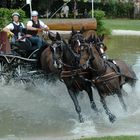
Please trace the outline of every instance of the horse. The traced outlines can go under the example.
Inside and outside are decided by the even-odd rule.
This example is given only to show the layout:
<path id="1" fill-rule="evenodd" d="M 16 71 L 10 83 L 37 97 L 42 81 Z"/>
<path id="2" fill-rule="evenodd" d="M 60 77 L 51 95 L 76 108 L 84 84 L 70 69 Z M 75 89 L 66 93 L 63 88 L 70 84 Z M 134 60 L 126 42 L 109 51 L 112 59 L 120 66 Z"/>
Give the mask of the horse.
<path id="1" fill-rule="evenodd" d="M 93 30 L 87 30 L 87 32 L 84 28 L 84 27 L 79 31 L 77 31 L 72 28 L 71 36 L 70 37 L 68 41 L 70 45 L 71 43 L 71 47 L 74 52 L 78 54 L 80 49 L 79 50 L 79 46 L 81 46 L 81 44 L 88 43 L 93 42 L 91 43 L 96 43 L 100 42 L 100 49 L 102 57 L 106 56 L 105 55 L 105 50 L 106 52 L 107 48 L 103 43 L 101 45 L 101 41 L 102 43 L 104 39 L 104 35 L 97 36 L 96 32 Z"/>
<path id="2" fill-rule="evenodd" d="M 84 28 L 83 28 L 79 31 L 77 31 L 72 28 L 71 34 L 69 39 L 68 40 L 69 45 L 70 43 L 71 49 L 72 49 L 74 53 L 78 54 L 79 52 L 79 46 L 82 42 L 84 44 L 85 43 L 85 39 L 83 34 L 84 32 Z"/>
<path id="3" fill-rule="evenodd" d="M 85 65 L 87 65 L 86 68 L 90 68 L 92 72 L 91 74 L 93 78 L 89 79 L 95 86 L 96 87 L 100 97 L 100 100 L 107 115 L 108 115 L 110 122 L 112 122 L 112 123 L 116 120 L 116 116 L 113 114 L 112 114 L 107 105 L 105 99 L 106 96 L 111 95 L 117 94 L 117 95 L 122 106 L 124 110 L 127 110 L 126 105 L 123 98 L 122 93 L 125 92 L 125 93 L 127 92 L 123 90 L 123 85 L 127 83 L 134 87 L 135 84 L 137 79 L 136 75 L 132 68 L 123 61 L 121 60 L 115 59 L 115 65 L 112 61 L 105 59 L 104 60 L 101 56 L 101 52 L 99 48 L 104 44 L 102 42 L 94 43 L 90 43 L 93 41 L 90 41 L 89 46 L 82 46 L 80 53 L 80 66 L 84 68 L 85 68 Z"/>
<path id="4" fill-rule="evenodd" d="M 90 100 L 91 107 L 94 111 L 98 113 L 98 110 L 95 103 L 93 99 L 92 89 L 91 87 L 91 83 L 90 83 L 83 78 L 83 76 L 89 78 L 90 75 L 86 72 L 83 70 L 79 69 L 78 64 L 79 66 L 79 60 L 78 56 L 74 53 L 69 45 L 61 38 L 60 34 L 57 33 L 56 37 L 57 43 L 57 47 L 55 52 L 54 53 L 55 58 L 62 64 L 61 78 L 64 82 L 67 88 L 69 94 L 74 104 L 76 112 L 77 112 L 79 119 L 80 122 L 84 122 L 83 116 L 82 116 L 81 112 L 81 108 L 78 101 L 77 96 L 79 92 L 85 90 L 87 93 Z"/>
<path id="5" fill-rule="evenodd" d="M 59 76 L 61 69 L 61 64 L 59 63 L 58 62 L 55 57 L 54 54 L 55 50 L 56 52 L 57 46 L 56 35 L 54 33 L 50 32 L 48 34 L 49 39 L 53 42 L 49 43 L 47 43 L 47 44 L 40 48 L 37 56 L 37 67 L 42 70 L 43 70 L 44 73 L 48 76 L 53 79 L 54 77 L 54 79 L 59 78 Z"/>

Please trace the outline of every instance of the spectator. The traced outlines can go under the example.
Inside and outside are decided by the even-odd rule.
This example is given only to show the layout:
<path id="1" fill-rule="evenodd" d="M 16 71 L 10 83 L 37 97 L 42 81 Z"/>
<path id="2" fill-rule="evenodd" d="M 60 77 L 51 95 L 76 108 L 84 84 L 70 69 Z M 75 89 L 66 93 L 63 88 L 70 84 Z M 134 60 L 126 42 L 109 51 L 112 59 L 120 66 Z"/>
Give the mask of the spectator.
<path id="1" fill-rule="evenodd" d="M 136 0 L 134 3 L 134 18 L 139 18 L 140 16 L 140 1 L 138 0 Z"/>
<path id="2" fill-rule="evenodd" d="M 77 18 L 78 14 L 77 2 L 78 1 L 74 0 L 74 7 L 73 7 L 74 19 Z"/>
<path id="3" fill-rule="evenodd" d="M 83 15 L 84 18 L 88 18 L 88 13 L 86 7 L 83 14 Z"/>
<path id="4" fill-rule="evenodd" d="M 69 12 L 69 7 L 66 2 L 65 4 L 64 2 L 64 4 L 61 10 L 61 18 L 66 17 L 64 18 L 68 18 Z"/>

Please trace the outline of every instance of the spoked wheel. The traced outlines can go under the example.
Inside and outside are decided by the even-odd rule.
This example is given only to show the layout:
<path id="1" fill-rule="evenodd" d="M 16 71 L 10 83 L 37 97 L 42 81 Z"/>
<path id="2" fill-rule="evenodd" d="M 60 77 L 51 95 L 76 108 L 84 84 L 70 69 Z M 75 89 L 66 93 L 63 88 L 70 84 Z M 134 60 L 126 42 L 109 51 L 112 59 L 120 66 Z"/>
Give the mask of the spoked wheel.
<path id="1" fill-rule="evenodd" d="M 3 85 L 8 84 L 10 80 L 10 76 L 9 71 L 10 73 L 9 65 L 5 58 L 0 58 L 0 83 Z"/>
<path id="2" fill-rule="evenodd" d="M 30 85 L 31 84 L 33 86 L 35 86 L 33 79 L 31 78 L 31 74 L 28 72 L 31 71 L 27 68 L 29 67 L 26 62 L 25 64 L 22 60 L 18 59 L 19 60 L 16 60 L 12 63 L 13 67 L 13 74 L 12 72 L 13 79 L 15 84 L 20 84 L 26 86 L 26 85 Z"/>

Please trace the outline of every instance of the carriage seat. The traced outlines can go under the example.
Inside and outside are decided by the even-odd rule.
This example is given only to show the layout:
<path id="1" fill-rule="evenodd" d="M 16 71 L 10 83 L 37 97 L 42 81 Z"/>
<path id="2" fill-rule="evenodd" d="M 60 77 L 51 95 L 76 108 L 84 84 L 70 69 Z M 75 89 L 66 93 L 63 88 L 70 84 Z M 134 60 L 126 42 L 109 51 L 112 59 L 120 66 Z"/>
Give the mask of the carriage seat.
<path id="1" fill-rule="evenodd" d="M 14 44 L 12 41 L 11 45 L 11 49 L 14 55 L 21 55 L 19 56 L 23 57 L 27 58 L 31 53 L 37 49 L 37 45 L 36 47 L 34 43 L 33 45 L 27 37 L 26 40 L 27 41 L 16 41 Z"/>

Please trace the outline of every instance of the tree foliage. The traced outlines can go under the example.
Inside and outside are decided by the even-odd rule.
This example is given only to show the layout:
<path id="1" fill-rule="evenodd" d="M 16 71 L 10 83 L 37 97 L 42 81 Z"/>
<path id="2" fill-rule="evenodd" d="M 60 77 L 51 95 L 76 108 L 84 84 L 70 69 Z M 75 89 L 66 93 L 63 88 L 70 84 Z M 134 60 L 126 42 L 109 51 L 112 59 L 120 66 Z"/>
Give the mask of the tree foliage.
<path id="1" fill-rule="evenodd" d="M 12 21 L 12 13 L 14 12 L 18 12 L 21 16 L 20 17 L 20 21 L 24 21 L 23 20 L 25 17 L 25 12 L 21 9 L 12 9 L 4 8 L 0 8 L 0 28 L 2 28 L 6 25 Z"/>

